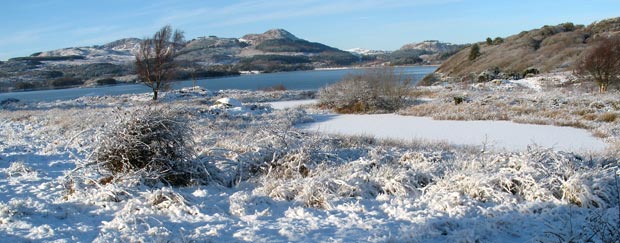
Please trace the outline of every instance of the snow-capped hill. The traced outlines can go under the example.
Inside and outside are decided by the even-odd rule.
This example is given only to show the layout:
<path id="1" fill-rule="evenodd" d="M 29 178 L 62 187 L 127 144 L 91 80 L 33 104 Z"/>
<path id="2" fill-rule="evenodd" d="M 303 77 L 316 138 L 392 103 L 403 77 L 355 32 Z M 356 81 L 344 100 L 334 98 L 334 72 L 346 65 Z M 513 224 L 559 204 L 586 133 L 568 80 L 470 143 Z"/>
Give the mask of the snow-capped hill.
<path id="1" fill-rule="evenodd" d="M 85 57 L 82 59 L 78 59 L 67 61 L 73 64 L 93 63 L 97 62 L 122 63 L 133 62 L 135 53 L 138 51 L 141 40 L 136 38 L 125 38 L 102 45 L 89 46 L 85 47 L 74 47 L 66 48 L 43 52 L 33 55 L 33 57 L 52 57 L 75 56 Z"/>
<path id="2" fill-rule="evenodd" d="M 283 29 L 272 29 L 267 31 L 262 34 L 248 34 L 239 39 L 241 40 L 240 41 L 249 43 L 253 45 L 257 45 L 266 40 L 279 39 L 295 40 L 299 40 L 299 38 L 287 31 Z"/>
<path id="3" fill-rule="evenodd" d="M 458 45 L 449 43 L 441 42 L 437 40 L 429 40 L 418 43 L 412 43 L 402 46 L 400 50 L 421 50 L 435 53 L 440 52 L 450 52 L 459 49 L 462 45 Z"/>
<path id="4" fill-rule="evenodd" d="M 386 54 L 390 53 L 388 51 L 376 50 L 370 50 L 362 48 L 352 48 L 354 49 L 345 50 L 355 55 L 359 55 L 357 56 L 364 55 L 379 55 Z"/>
<path id="5" fill-rule="evenodd" d="M 117 40 L 103 45 L 100 49 L 109 49 L 117 51 L 128 51 L 132 53 L 136 53 L 142 40 L 137 38 L 125 38 L 123 39 Z"/>
<path id="6" fill-rule="evenodd" d="M 92 52 L 94 48 L 88 47 L 73 47 L 69 48 L 66 48 L 49 51 L 43 52 L 32 56 L 39 57 L 43 57 L 64 56 L 85 56 Z"/>

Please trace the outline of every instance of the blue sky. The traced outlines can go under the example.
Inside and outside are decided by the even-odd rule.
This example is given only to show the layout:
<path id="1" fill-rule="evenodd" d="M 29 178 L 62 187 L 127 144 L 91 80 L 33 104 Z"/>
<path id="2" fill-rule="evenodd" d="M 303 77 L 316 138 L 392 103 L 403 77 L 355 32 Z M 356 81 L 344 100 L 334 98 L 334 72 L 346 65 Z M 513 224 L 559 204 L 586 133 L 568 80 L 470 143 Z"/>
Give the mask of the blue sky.
<path id="1" fill-rule="evenodd" d="M 65 47 L 96 45 L 127 37 L 147 37 L 166 24 L 184 30 L 187 39 L 203 36 L 238 37 L 248 33 L 260 33 L 273 28 L 283 28 L 301 38 L 322 43 L 342 49 L 360 47 L 369 49 L 394 50 L 407 43 L 433 39 L 455 43 L 468 43 L 483 40 L 487 37 L 504 37 L 548 24 L 552 25 L 567 22 L 579 24 L 588 24 L 601 19 L 620 16 L 620 0 L 528 0 L 514 1 L 454 0 L 298 0 L 246 1 L 222 0 L 209 1 L 187 0 L 106 0 L 102 1 L 80 0 L 3 0 L 0 4 L 0 61 L 13 57 L 30 55 L 35 52 L 57 49 Z"/>

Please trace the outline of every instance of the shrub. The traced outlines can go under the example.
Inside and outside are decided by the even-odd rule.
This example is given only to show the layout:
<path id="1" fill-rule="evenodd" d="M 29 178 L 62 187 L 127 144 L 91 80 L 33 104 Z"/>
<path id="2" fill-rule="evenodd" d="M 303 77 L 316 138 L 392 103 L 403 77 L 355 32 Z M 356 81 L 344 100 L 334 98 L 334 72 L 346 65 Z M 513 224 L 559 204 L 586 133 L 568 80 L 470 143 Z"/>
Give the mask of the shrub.
<path id="1" fill-rule="evenodd" d="M 82 85 L 84 82 L 84 81 L 78 78 L 70 77 L 63 77 L 52 80 L 50 83 L 50 86 L 55 87 L 65 87 Z"/>
<path id="2" fill-rule="evenodd" d="M 415 85 L 419 86 L 430 86 L 442 80 L 441 79 L 436 73 L 431 73 L 427 75 Z"/>
<path id="3" fill-rule="evenodd" d="M 28 90 L 35 89 L 36 87 L 36 85 L 30 82 L 19 81 L 15 83 L 14 87 L 18 90 Z"/>
<path id="4" fill-rule="evenodd" d="M 362 74 L 348 75 L 342 80 L 319 91 L 319 105 L 325 108 L 332 109 L 342 113 L 361 113 L 385 111 L 386 112 L 392 112 L 397 110 L 404 104 L 406 96 L 411 89 L 410 85 L 411 79 L 395 72 L 394 68 L 384 67 L 385 68 L 367 69 Z"/>
<path id="5" fill-rule="evenodd" d="M 542 41 L 542 40 L 531 38 L 530 37 L 528 44 L 532 49 L 536 51 L 536 50 L 540 49 Z"/>
<path id="6" fill-rule="evenodd" d="M 470 50 L 469 56 L 469 60 L 472 61 L 476 59 L 481 55 L 480 50 L 480 48 L 478 44 L 473 44 Z"/>
<path id="7" fill-rule="evenodd" d="M 458 105 L 464 102 L 465 100 L 466 102 L 466 97 L 460 96 L 454 96 L 453 98 L 455 106 L 456 105 Z"/>
<path id="8" fill-rule="evenodd" d="M 97 85 L 112 85 L 117 84 L 117 80 L 113 78 L 103 78 L 105 79 L 100 79 L 96 80 Z"/>
<path id="9" fill-rule="evenodd" d="M 560 25 L 563 27 L 564 31 L 568 32 L 573 31 L 576 29 L 575 25 L 571 22 L 567 22 Z"/>
<path id="10" fill-rule="evenodd" d="M 198 179 L 201 170 L 189 162 L 193 153 L 191 147 L 191 130 L 186 120 L 174 113 L 162 108 L 158 109 L 151 108 L 123 114 L 112 126 L 102 133 L 96 149 L 91 156 L 93 163 L 113 177 L 120 177 L 124 175 L 137 174 L 148 183 L 162 182 L 177 186 L 188 185 Z"/>
<path id="11" fill-rule="evenodd" d="M 525 69 L 522 73 L 522 77 L 527 77 L 529 75 L 536 75 L 540 73 L 540 71 L 538 69 L 534 68 L 527 68 L 529 69 Z"/>
<path id="12" fill-rule="evenodd" d="M 504 41 L 504 39 L 500 37 L 497 37 L 493 40 L 493 44 L 496 45 L 502 44 Z"/>

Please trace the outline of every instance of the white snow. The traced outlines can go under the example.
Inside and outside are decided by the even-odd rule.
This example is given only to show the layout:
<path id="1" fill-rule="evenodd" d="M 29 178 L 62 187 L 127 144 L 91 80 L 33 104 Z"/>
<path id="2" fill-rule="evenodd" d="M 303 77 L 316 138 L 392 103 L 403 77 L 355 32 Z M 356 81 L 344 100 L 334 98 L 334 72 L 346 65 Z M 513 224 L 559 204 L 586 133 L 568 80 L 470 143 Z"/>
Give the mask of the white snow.
<path id="1" fill-rule="evenodd" d="M 348 135 L 365 135 L 377 137 L 404 140 L 425 140 L 463 145 L 485 146 L 514 151 L 522 151 L 531 145 L 536 145 L 553 148 L 558 150 L 582 152 L 587 151 L 601 151 L 607 146 L 602 140 L 594 137 L 585 130 L 567 127 L 548 126 L 542 125 L 521 124 L 505 121 L 459 121 L 437 120 L 425 117 L 402 116 L 393 114 L 381 114 L 379 115 L 316 115 L 317 122 L 300 125 L 306 130 Z"/>
<path id="2" fill-rule="evenodd" d="M 267 104 L 271 105 L 273 109 L 279 109 L 296 108 L 304 106 L 316 104 L 318 102 L 315 98 L 310 100 L 298 100 L 286 101 L 268 102 Z"/>
<path id="3" fill-rule="evenodd" d="M 238 100 L 233 98 L 225 97 L 226 98 L 221 98 L 217 100 L 216 99 L 215 105 L 220 104 L 231 107 L 241 107 L 242 105 L 242 103 Z"/>
<path id="4" fill-rule="evenodd" d="M 351 48 L 353 49 L 349 49 L 346 51 L 356 55 L 378 55 L 390 53 L 388 51 L 376 50 L 372 50 L 361 48 Z"/>
<path id="5" fill-rule="evenodd" d="M 273 107 L 283 110 L 242 107 L 232 108 L 239 112 L 219 111 L 206 106 L 218 97 L 232 94 L 198 89 L 186 89 L 179 92 L 165 93 L 159 103 L 151 103 L 149 94 L 93 97 L 83 97 L 75 100 L 21 104 L 0 112 L 0 241 L 5 242 L 553 242 L 557 236 L 574 237 L 577 242 L 593 234 L 588 221 L 591 216 L 608 215 L 609 222 L 616 222 L 618 200 L 614 179 L 618 168 L 616 159 L 584 158 L 579 155 L 542 149 L 533 149 L 526 152 L 470 154 L 466 149 L 450 147 L 417 147 L 406 144 L 386 145 L 371 140 L 313 134 L 287 126 L 307 119 L 305 110 L 284 108 L 310 104 L 311 100 L 272 103 Z M 197 160 L 215 167 L 212 175 L 215 179 L 207 185 L 194 185 L 186 187 L 150 186 L 133 182 L 132 177 L 107 184 L 98 179 L 97 168 L 85 169 L 85 164 L 98 139 L 98 131 L 129 111 L 159 106 L 179 111 L 191 118 Z M 484 142 L 484 132 L 492 146 L 529 144 L 527 139 L 502 141 L 502 137 L 493 137 L 498 129 L 508 129 L 513 137 L 532 135 L 541 141 L 558 133 L 557 142 L 550 142 L 555 149 L 576 147 L 597 150 L 600 145 L 581 130 L 496 122 L 443 122 L 422 118 L 387 115 L 322 115 L 317 123 L 306 124 L 310 130 L 358 134 L 362 131 L 380 137 L 391 134 L 404 139 L 421 138 L 424 133 L 452 137 L 478 145 Z M 577 233 L 568 230 L 569 222 Z"/>
<path id="6" fill-rule="evenodd" d="M 509 82 L 534 90 L 539 92 L 543 90 L 543 87 L 548 86 L 555 86 L 570 82 L 576 79 L 574 75 L 568 72 L 556 72 L 558 73 L 544 74 L 538 75 L 517 80 L 510 80 Z"/>

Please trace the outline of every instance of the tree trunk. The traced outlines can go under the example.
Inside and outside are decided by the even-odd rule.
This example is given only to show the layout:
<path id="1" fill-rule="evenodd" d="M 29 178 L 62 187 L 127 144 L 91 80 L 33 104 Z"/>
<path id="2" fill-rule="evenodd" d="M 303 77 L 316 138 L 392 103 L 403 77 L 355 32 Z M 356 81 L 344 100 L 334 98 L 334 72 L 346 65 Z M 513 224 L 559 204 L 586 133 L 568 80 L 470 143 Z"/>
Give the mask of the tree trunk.
<path id="1" fill-rule="evenodd" d="M 601 83 L 599 86 L 599 93 L 605 93 L 607 91 L 607 87 L 608 85 L 604 83 Z"/>
<path id="2" fill-rule="evenodd" d="M 153 92 L 153 100 L 157 100 L 158 96 L 158 90 L 154 89 Z"/>

